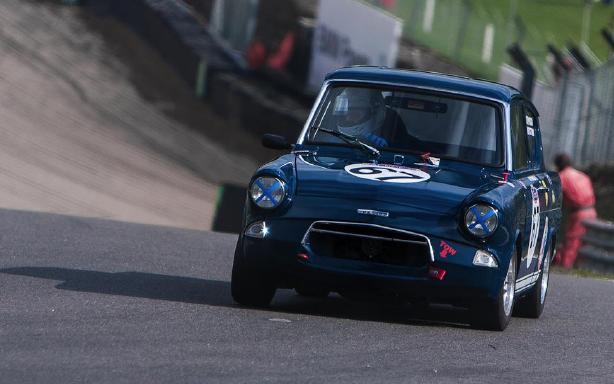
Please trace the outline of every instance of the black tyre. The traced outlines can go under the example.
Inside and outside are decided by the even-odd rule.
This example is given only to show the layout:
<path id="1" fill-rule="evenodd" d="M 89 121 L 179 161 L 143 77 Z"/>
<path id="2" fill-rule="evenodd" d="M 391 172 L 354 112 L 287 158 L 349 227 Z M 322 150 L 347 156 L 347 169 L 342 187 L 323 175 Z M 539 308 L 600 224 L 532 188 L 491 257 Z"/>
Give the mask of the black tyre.
<path id="1" fill-rule="evenodd" d="M 514 314 L 516 316 L 530 318 L 539 318 L 543 311 L 545 304 L 548 289 L 549 279 L 549 273 L 551 261 L 551 252 L 549 249 L 547 253 L 544 257 L 543 264 L 539 278 L 534 286 L 527 295 L 519 299 L 515 307 Z"/>
<path id="2" fill-rule="evenodd" d="M 511 318 L 514 306 L 515 294 L 516 270 L 516 262 L 515 251 L 509 263 L 507 272 L 502 285 L 500 291 L 496 300 L 488 300 L 476 303 L 470 308 L 471 312 L 471 318 L 472 326 L 476 328 L 489 330 L 502 331 L 507 327 Z"/>
<path id="3" fill-rule="evenodd" d="M 267 307 L 270 303 L 275 293 L 276 288 L 272 281 L 262 272 L 246 265 L 240 254 L 240 246 L 238 243 L 235 253 L 232 272 L 231 283 L 231 295 L 236 302 L 242 305 L 252 307 Z"/>
<path id="4" fill-rule="evenodd" d="M 322 288 L 312 287 L 296 287 L 295 290 L 296 291 L 298 295 L 313 298 L 327 298 L 330 292 L 327 290 Z"/>

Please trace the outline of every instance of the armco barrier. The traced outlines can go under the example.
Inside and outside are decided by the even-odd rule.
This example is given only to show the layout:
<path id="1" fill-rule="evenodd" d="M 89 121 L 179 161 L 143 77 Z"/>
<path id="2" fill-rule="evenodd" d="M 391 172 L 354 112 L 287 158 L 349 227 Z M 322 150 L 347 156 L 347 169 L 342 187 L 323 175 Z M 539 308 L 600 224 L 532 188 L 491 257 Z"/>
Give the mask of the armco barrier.
<path id="1" fill-rule="evenodd" d="M 589 220 L 584 222 L 587 231 L 583 238 L 583 246 L 579 252 L 579 257 L 576 265 L 581 268 L 601 272 L 614 273 L 614 223 L 597 220 Z"/>
<path id="2" fill-rule="evenodd" d="M 276 100 L 273 95 L 268 95 L 259 87 L 232 74 L 218 74 L 209 81 L 209 89 L 212 96 L 209 100 L 216 113 L 244 128 L 247 133 L 259 138 L 265 133 L 272 133 L 282 135 L 292 142 L 296 140 L 307 117 L 309 110 L 295 105 L 288 105 L 282 100 Z"/>
<path id="3" fill-rule="evenodd" d="M 181 1 L 173 0 L 104 0 L 109 2 L 109 9 L 114 16 L 123 21 L 147 40 L 157 49 L 167 62 L 171 64 L 184 79 L 194 87 L 195 93 L 199 96 L 204 96 L 207 91 L 207 80 L 216 72 L 232 71 L 237 70 L 237 66 L 216 43 L 213 37 L 202 24 L 196 18 L 190 8 Z"/>
<path id="4" fill-rule="evenodd" d="M 269 87 L 259 86 L 258 82 L 245 76 L 238 65 L 223 50 L 190 8 L 184 2 L 176 0 L 89 0 L 92 2 L 105 3 L 110 13 L 127 24 L 157 49 L 160 53 L 194 89 L 196 95 L 200 97 L 207 96 L 207 101 L 213 105 L 215 111 L 250 134 L 258 137 L 265 133 L 275 133 L 286 136 L 290 141 L 296 139 L 309 111 L 297 103 L 290 103 L 289 98 Z"/>

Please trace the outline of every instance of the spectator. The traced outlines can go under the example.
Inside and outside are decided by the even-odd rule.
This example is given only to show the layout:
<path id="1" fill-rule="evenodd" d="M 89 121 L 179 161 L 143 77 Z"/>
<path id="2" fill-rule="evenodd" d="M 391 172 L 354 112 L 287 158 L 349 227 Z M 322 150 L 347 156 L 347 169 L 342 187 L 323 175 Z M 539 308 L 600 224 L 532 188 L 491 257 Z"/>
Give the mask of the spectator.
<path id="1" fill-rule="evenodd" d="M 581 221 L 598 217 L 595 210 L 595 198 L 591 181 L 585 173 L 573 168 L 571 158 L 565 154 L 557 154 L 554 160 L 561 179 L 563 198 L 563 207 L 568 217 L 567 227 L 562 250 L 557 256 L 556 262 L 560 264 L 565 268 L 572 268 L 576 260 L 578 251 L 581 245 L 581 237 L 586 231 Z"/>

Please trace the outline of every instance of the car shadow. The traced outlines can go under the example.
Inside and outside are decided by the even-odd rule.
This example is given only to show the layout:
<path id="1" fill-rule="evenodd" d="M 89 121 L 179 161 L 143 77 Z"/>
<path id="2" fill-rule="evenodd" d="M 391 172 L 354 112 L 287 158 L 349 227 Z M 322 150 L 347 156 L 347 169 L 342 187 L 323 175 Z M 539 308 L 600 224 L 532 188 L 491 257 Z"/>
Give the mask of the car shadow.
<path id="1" fill-rule="evenodd" d="M 18 267 L 14 268 L 0 269 L 0 273 L 61 281 L 55 288 L 65 290 L 123 296 L 234 308 L 240 307 L 233 300 L 230 293 L 230 282 L 223 281 L 138 272 L 119 272 L 115 273 L 53 267 Z M 417 309 L 409 305 L 351 301 L 334 294 L 325 299 L 316 299 L 299 296 L 288 290 L 279 290 L 269 308 L 263 309 L 271 312 L 329 317 L 366 321 L 372 321 L 414 325 L 465 327 L 469 320 L 466 310 L 448 306 L 431 306 L 427 309 Z"/>

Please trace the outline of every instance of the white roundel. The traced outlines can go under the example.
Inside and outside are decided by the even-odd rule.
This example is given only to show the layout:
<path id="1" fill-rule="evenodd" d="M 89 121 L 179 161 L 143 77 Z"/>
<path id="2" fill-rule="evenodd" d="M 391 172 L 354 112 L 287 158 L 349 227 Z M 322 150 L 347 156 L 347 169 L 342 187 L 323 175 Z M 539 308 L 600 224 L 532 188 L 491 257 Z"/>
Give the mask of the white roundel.
<path id="1" fill-rule="evenodd" d="M 356 177 L 377 181 L 396 183 L 415 183 L 425 181 L 430 179 L 430 175 L 423 171 L 417 169 L 387 165 L 367 163 L 361 164 L 352 164 L 345 167 L 345 171 Z"/>

